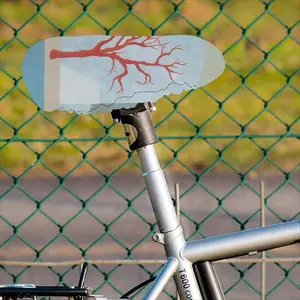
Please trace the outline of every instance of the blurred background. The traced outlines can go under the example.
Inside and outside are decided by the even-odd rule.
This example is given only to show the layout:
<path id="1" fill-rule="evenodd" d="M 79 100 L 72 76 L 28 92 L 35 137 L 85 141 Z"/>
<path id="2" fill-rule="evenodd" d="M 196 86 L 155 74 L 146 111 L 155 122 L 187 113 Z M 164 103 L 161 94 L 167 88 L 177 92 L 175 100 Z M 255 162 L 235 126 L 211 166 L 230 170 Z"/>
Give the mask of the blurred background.
<path id="1" fill-rule="evenodd" d="M 28 48 L 38 41 L 55 36 L 86 35 L 161 35 L 182 34 L 198 36 L 214 44 L 223 52 L 227 68 L 218 79 L 201 89 L 163 98 L 157 102 L 157 111 L 152 114 L 159 139 L 156 149 L 166 172 L 171 192 L 174 198 L 174 184 L 179 181 L 182 219 L 186 237 L 191 239 L 215 235 L 260 226 L 260 181 L 264 181 L 266 225 L 300 218 L 300 123 L 299 72 L 300 2 L 296 0 L 113 0 L 39 0 L 0 0 L 0 283 L 22 282 L 41 284 L 57 284 L 76 285 L 80 268 L 71 263 L 63 267 L 32 267 L 28 265 L 10 266 L 7 261 L 47 262 L 86 259 L 165 259 L 161 246 L 151 243 L 151 235 L 156 226 L 136 155 L 129 152 L 121 125 L 113 124 L 109 113 L 82 116 L 60 111 L 42 112 L 32 101 L 22 79 L 22 62 Z M 141 281 L 156 273 L 160 267 L 159 263 L 126 265 L 112 264 L 92 265 L 87 283 L 97 292 L 116 298 Z M 227 299 L 261 299 L 260 263 L 215 264 Z M 296 262 L 267 264 L 266 299 L 296 299 L 300 286 L 300 266 Z M 269 257 L 300 257 L 299 245 L 266 252 Z M 175 297 L 173 282 L 166 287 L 161 299 L 171 299 Z M 144 289 L 133 298 L 140 299 Z"/>

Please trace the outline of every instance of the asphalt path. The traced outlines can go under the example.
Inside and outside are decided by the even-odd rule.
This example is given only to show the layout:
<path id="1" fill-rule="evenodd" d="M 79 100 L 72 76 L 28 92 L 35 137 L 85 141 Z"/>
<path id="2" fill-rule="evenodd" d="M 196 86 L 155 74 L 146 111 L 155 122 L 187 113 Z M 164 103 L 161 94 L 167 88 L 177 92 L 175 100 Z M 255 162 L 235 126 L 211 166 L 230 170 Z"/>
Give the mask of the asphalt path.
<path id="1" fill-rule="evenodd" d="M 40 251 L 40 257 L 46 261 L 56 261 L 79 260 L 82 249 L 87 249 L 86 254 L 87 259 L 125 259 L 129 253 L 126 249 L 131 249 L 131 257 L 135 259 L 164 259 L 163 247 L 151 241 L 150 226 L 155 220 L 147 194 L 142 192 L 145 187 L 143 177 L 131 174 L 114 175 L 109 185 L 105 185 L 105 180 L 101 177 L 68 178 L 64 183 L 64 187 L 60 187 L 57 178 L 42 179 L 21 179 L 17 185 L 10 189 L 14 185 L 11 179 L 0 178 L 0 215 L 17 227 L 18 237 L 10 238 L 13 234 L 13 229 L 0 219 L 0 245 L 9 238 L 10 241 L 0 248 L 0 260 L 33 260 L 37 253 L 25 243 Z M 180 206 L 182 211 L 181 220 L 186 238 L 195 233 L 196 223 L 200 223 L 199 231 L 205 236 L 212 236 L 240 230 L 243 223 L 246 229 L 260 226 L 260 200 L 254 191 L 259 192 L 259 180 L 247 178 L 247 183 L 239 186 L 240 180 L 239 176 L 224 174 L 208 174 L 202 178 L 199 186 L 192 175 L 167 173 L 167 178 L 171 193 L 174 198 L 174 183 L 179 182 L 181 195 Z M 285 180 L 284 176 L 276 176 L 264 178 L 265 196 L 267 200 L 266 215 L 266 225 L 290 219 L 300 211 L 300 195 L 294 187 L 300 185 L 300 173 L 291 176 L 291 183 L 284 184 L 278 191 L 274 192 Z M 226 291 L 236 282 L 240 282 L 227 293 L 227 299 L 261 299 L 253 289 L 260 290 L 260 265 L 256 264 L 242 275 L 231 264 L 215 264 L 222 286 Z M 148 273 L 139 266 L 126 266 L 119 267 L 109 275 L 110 282 L 122 293 L 149 277 Z M 298 299 L 299 291 L 294 284 L 300 284 L 300 264 L 289 271 L 289 280 L 285 280 L 268 298 L 268 300 Z M 37 267 L 28 269 L 20 275 L 19 281 L 39 285 L 58 284 L 58 276 L 48 268 Z M 267 291 L 284 279 L 284 270 L 274 264 L 267 264 Z M 267 252 L 270 256 L 291 257 L 300 256 L 299 244 Z M 91 266 L 86 284 L 94 288 L 100 286 L 105 277 L 95 267 Z M 63 278 L 69 285 L 76 285 L 79 271 L 76 267 Z M 106 284 L 98 292 L 112 298 L 120 296 L 111 285 Z M 0 268 L 0 282 L 9 284 L 13 278 Z M 116 265 L 101 265 L 100 270 L 107 273 L 114 269 Z M 17 274 L 22 271 L 23 267 L 7 267 L 8 271 Z M 160 265 L 144 265 L 147 270 L 154 272 Z M 173 293 L 175 287 L 171 281 L 165 289 Z M 245 270 L 250 264 L 236 264 L 240 270 Z M 56 267 L 57 272 L 64 273 L 68 267 Z M 293 264 L 286 263 L 280 266 L 288 270 Z M 218 202 L 213 196 L 222 201 L 222 207 L 218 207 Z M 89 212 L 82 211 L 82 201 Z M 55 223 L 64 226 L 62 232 Z M 171 299 L 166 295 L 162 295 L 160 299 Z M 201 238 L 197 232 L 193 238 Z M 105 228 L 98 220 L 109 226 Z M 126 212 L 129 206 L 133 209 Z M 78 200 L 72 193 L 77 194 Z M 70 219 L 77 214 L 77 218 Z"/>

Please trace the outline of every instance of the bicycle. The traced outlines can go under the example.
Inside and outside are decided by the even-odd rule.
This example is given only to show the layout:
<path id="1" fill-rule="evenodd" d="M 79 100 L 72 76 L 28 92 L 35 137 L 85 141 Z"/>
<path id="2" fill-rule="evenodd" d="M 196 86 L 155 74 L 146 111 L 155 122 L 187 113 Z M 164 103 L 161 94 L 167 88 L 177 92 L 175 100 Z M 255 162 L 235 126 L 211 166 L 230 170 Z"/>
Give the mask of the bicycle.
<path id="1" fill-rule="evenodd" d="M 173 277 L 180 299 L 199 300 L 224 300 L 225 297 L 217 275 L 212 264 L 215 261 L 259 252 L 289 245 L 300 242 L 300 220 L 293 221 L 217 236 L 187 242 L 173 204 L 163 170 L 162 169 L 154 146 L 158 141 L 152 121 L 151 114 L 156 108 L 153 102 L 143 101 L 134 92 L 131 96 L 131 102 L 105 103 L 103 105 L 87 104 L 92 111 L 110 111 L 114 122 L 122 124 L 131 151 L 137 151 L 140 161 L 146 186 L 160 232 L 153 234 L 153 241 L 162 244 L 165 250 L 167 260 L 158 275 L 140 284 L 123 295 L 120 299 L 128 299 L 127 297 L 145 285 L 154 282 L 143 298 L 147 300 L 157 299 L 168 281 Z M 91 289 L 84 286 L 88 268 L 88 264 L 84 262 L 77 286 L 70 288 L 53 286 L 15 285 L 0 285 L 0 296 L 5 300 L 25 297 L 50 296 L 61 296 L 75 299 L 92 298 L 96 300 L 108 300 L 102 296 L 93 295 Z M 120 37 L 118 41 L 114 46 L 120 46 L 127 42 L 134 46 L 138 41 L 151 48 L 156 47 L 163 56 L 165 47 L 164 38 L 134 37 Z M 91 112 L 86 107 L 75 101 L 71 103 L 62 102 L 58 99 L 54 99 L 55 104 L 48 102 L 49 96 L 45 92 L 39 106 L 46 106 L 55 109 L 59 103 L 60 109 L 79 110 L 84 113 Z M 103 38 L 95 47 L 89 50 L 77 50 L 70 52 L 73 56 L 82 58 L 85 52 L 97 49 L 107 53 L 110 48 L 109 43 L 115 38 L 111 37 L 107 39 Z M 211 45 L 207 48 L 210 52 L 203 61 L 203 72 L 210 71 L 211 64 L 205 65 L 210 54 L 210 60 L 220 62 L 220 54 Z M 218 64 L 218 70 L 200 83 L 189 85 L 198 87 L 213 80 L 221 74 L 225 66 Z M 47 53 L 54 58 L 67 57 L 66 51 L 57 50 L 53 51 L 49 48 Z M 136 67 L 145 77 L 145 85 L 152 77 L 143 69 Z M 26 81 L 33 94 L 37 95 L 32 89 L 30 78 Z M 120 77 L 112 82 L 118 81 L 120 90 L 123 88 Z M 112 70 L 115 65 L 116 56 L 112 56 Z M 184 66 L 178 59 L 178 66 Z M 120 91 L 115 91 L 118 98 Z M 170 56 L 172 49 L 167 52 Z M 36 60 L 38 56 L 32 54 Z M 51 70 L 56 67 L 52 65 Z"/>

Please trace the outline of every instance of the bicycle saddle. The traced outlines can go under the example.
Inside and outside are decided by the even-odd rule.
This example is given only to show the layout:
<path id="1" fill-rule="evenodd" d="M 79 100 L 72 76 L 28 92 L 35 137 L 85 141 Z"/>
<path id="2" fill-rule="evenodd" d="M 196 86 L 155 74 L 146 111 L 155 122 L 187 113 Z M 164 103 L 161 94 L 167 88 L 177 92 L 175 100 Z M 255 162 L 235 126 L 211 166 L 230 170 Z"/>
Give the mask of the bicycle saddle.
<path id="1" fill-rule="evenodd" d="M 215 46 L 204 40 L 193 36 L 184 35 L 162 36 L 116 36 L 90 35 L 88 36 L 56 37 L 38 42 L 29 49 L 24 59 L 23 66 L 23 76 L 25 84 L 35 103 L 45 111 L 52 111 L 56 109 L 85 114 L 96 112 L 112 111 L 114 109 L 134 107 L 137 103 L 148 102 L 155 102 L 163 96 L 171 94 L 179 94 L 184 91 L 198 88 L 211 82 L 221 75 L 225 66 L 223 55 Z"/>

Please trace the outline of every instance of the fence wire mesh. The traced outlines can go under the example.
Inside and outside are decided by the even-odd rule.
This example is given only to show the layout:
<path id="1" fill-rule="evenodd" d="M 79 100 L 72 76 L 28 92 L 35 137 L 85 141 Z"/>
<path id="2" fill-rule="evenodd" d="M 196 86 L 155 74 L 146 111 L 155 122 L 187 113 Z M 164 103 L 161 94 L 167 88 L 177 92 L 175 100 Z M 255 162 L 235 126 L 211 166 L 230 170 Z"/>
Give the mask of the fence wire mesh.
<path id="1" fill-rule="evenodd" d="M 267 223 L 299 219 L 300 104 L 299 97 L 299 36 L 299 2 L 295 0 L 229 0 L 225 1 L 203 0 L 100 0 L 75 1 L 43 0 L 38 1 L 28 0 L 9 1 L 1 0 L 0 5 L 0 262 L 0 278 L 3 283 L 36 281 L 40 284 L 57 284 L 74 285 L 74 279 L 78 274 L 78 265 L 56 266 L 50 264 L 38 270 L 30 266 L 4 264 L 6 260 L 41 262 L 86 259 L 114 259 L 145 260 L 135 266 L 125 266 L 118 260 L 114 266 L 94 264 L 91 271 L 94 291 L 118 296 L 131 287 L 129 271 L 142 280 L 157 273 L 161 267 L 147 264 L 147 259 L 165 259 L 159 249 L 151 250 L 150 239 L 156 225 L 150 210 L 143 183 L 136 177 L 140 167 L 135 155 L 129 152 L 120 127 L 112 122 L 109 113 L 80 116 L 63 112 L 44 113 L 33 104 L 22 80 L 21 67 L 23 58 L 28 48 L 39 40 L 55 36 L 97 34 L 118 35 L 151 35 L 190 34 L 206 39 L 223 51 L 227 67 L 222 76 L 204 88 L 160 99 L 153 117 L 159 139 L 157 150 L 167 174 L 184 182 L 181 192 L 181 212 L 187 238 L 192 239 L 221 233 L 259 226 L 259 178 L 271 178 L 264 200 Z M 247 299 L 258 299 L 261 294 L 257 262 L 239 263 L 234 261 L 219 269 L 220 279 L 228 299 Z M 266 299 L 282 299 L 299 292 L 299 263 L 279 261 L 267 265 L 267 274 L 274 276 L 267 282 Z M 283 253 L 298 255 L 299 248 L 295 247 L 285 252 L 268 251 L 265 257 L 274 258 Z M 166 286 L 164 297 L 175 299 L 174 286 Z M 192 200 L 201 207 L 192 207 Z M 141 297 L 143 290 L 134 296 Z M 224 280 L 228 273 L 231 280 Z"/>

